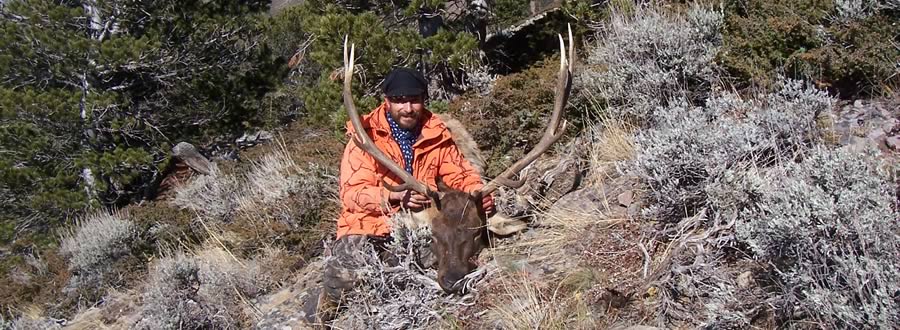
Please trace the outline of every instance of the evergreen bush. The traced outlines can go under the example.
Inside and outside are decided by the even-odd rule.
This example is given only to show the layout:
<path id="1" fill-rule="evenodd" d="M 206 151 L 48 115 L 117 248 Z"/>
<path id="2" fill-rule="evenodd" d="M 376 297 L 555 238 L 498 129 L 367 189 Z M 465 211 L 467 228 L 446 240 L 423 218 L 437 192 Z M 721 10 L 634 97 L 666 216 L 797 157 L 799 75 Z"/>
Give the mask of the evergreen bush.
<path id="1" fill-rule="evenodd" d="M 146 195 L 168 159 L 171 146 L 176 141 L 187 140 L 199 144 L 241 135 L 246 127 L 259 125 L 260 98 L 284 76 L 280 64 L 260 42 L 262 13 L 269 2 L 257 1 L 52 2 L 31 0 L 6 1 L 0 9 L 0 78 L 0 148 L 11 151 L 0 163 L 0 175 L 4 183 L 0 196 L 7 205 L 0 213 L 0 220 L 7 227 L 24 219 L 37 219 L 15 237 L 41 236 L 63 219 L 97 206 L 118 206 Z"/>
<path id="2" fill-rule="evenodd" d="M 900 58 L 900 48 L 895 47 L 900 28 L 895 22 L 900 18 L 895 1 L 843 0 L 832 1 L 796 0 L 777 2 L 752 0 L 754 1 L 727 1 L 725 26 L 723 32 L 724 47 L 717 60 L 737 79 L 738 85 L 745 86 L 752 84 L 769 87 L 782 75 L 792 78 L 813 81 L 820 87 L 843 98 L 887 94 L 900 82 L 896 58 Z"/>
<path id="3" fill-rule="evenodd" d="M 353 86 L 359 110 L 364 114 L 382 102 L 379 84 L 393 67 L 422 67 L 437 88 L 430 91 L 433 98 L 447 95 L 442 90 L 455 91 L 466 83 L 452 78 L 458 70 L 475 66 L 477 41 L 461 27 L 461 22 L 447 20 L 434 36 L 423 37 L 418 32 L 415 22 L 421 12 L 438 12 L 446 5 L 444 1 L 418 1 L 391 3 L 377 1 L 351 4 L 315 0 L 285 9 L 267 22 L 266 35 L 270 45 L 282 56 L 289 57 L 296 53 L 303 53 L 302 59 L 290 77 L 288 84 L 297 86 L 295 99 L 283 102 L 299 105 L 298 118 L 313 126 L 330 128 L 339 133 L 344 131 L 346 120 L 342 110 L 341 85 L 337 75 L 343 64 L 341 51 L 345 36 L 356 46 L 356 74 Z"/>

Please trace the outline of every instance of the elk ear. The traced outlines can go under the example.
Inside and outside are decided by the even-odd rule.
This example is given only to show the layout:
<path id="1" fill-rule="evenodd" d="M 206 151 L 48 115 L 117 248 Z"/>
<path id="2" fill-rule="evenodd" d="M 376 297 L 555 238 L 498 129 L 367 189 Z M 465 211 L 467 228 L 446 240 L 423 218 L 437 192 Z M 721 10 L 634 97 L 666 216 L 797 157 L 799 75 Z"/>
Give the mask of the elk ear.
<path id="1" fill-rule="evenodd" d="M 442 179 L 442 176 L 436 176 L 435 178 L 435 182 L 439 192 L 444 192 L 452 190 L 452 188 L 451 188 L 444 183 Z"/>
<path id="2" fill-rule="evenodd" d="M 503 236 L 510 235 L 524 230 L 528 227 L 524 221 L 507 217 L 499 213 L 497 213 L 487 221 L 487 226 L 489 231 L 495 234 Z"/>

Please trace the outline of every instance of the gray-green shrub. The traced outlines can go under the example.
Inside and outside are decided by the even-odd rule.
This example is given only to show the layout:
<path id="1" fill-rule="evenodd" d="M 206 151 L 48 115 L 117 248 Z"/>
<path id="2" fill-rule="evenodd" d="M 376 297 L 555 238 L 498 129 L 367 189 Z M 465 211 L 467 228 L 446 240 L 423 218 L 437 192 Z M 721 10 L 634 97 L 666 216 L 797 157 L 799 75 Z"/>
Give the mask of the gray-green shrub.
<path id="1" fill-rule="evenodd" d="M 94 213 L 81 220 L 73 227 L 63 234 L 60 240 L 60 253 L 69 260 L 69 270 L 73 272 L 72 284 L 77 288 L 92 289 L 97 289 L 105 284 L 109 284 L 107 277 L 117 259 L 127 254 L 137 245 L 133 242 L 138 236 L 138 230 L 134 223 L 123 213 L 114 211 Z"/>
<path id="2" fill-rule="evenodd" d="M 214 248 L 202 251 L 195 255 L 189 255 L 182 252 L 161 259 L 151 268 L 149 279 L 142 294 L 141 319 L 133 326 L 138 329 L 195 329 L 199 328 L 234 329 L 246 327 L 249 315 L 245 315 L 244 309 L 246 302 L 264 292 L 265 276 L 261 276 L 258 265 L 252 261 L 237 259 L 226 251 Z"/>
<path id="3" fill-rule="evenodd" d="M 654 116 L 655 126 L 638 134 L 635 141 L 638 148 L 635 161 L 635 171 L 650 187 L 650 205 L 644 211 L 645 216 L 675 223 L 682 217 L 693 215 L 699 207 L 707 206 L 708 185 L 732 170 L 755 166 L 768 166 L 774 161 L 791 159 L 794 153 L 808 146 L 810 139 L 817 139 L 815 119 L 819 112 L 828 110 L 834 101 L 831 97 L 798 81 L 785 81 L 779 90 L 750 99 L 745 99 L 735 94 L 727 93 L 710 98 L 704 107 L 691 106 L 685 101 L 666 107 L 660 107 Z"/>
<path id="4" fill-rule="evenodd" d="M 900 215 L 891 207 L 896 199 L 894 187 L 873 152 L 859 153 L 843 148 L 834 150 L 817 146 L 801 163 L 792 163 L 748 178 L 754 181 L 752 202 L 743 204 L 736 230 L 737 238 L 748 245 L 758 258 L 772 263 L 782 285 L 782 308 L 787 309 L 797 306 L 826 327 L 841 328 L 890 328 L 900 323 L 900 271 L 896 268 L 900 261 Z"/>
<path id="5" fill-rule="evenodd" d="M 710 88 L 718 79 L 718 68 L 714 61 L 721 44 L 721 29 L 724 19 L 722 12 L 695 5 L 685 14 L 666 14 L 657 9 L 642 9 L 631 15 L 614 12 L 608 27 L 601 31 L 596 46 L 590 49 L 581 77 L 584 83 L 606 102 L 614 118 L 628 118 L 641 123 L 649 122 L 658 107 L 667 105 L 670 100 L 686 98 L 693 101 L 705 98 Z"/>

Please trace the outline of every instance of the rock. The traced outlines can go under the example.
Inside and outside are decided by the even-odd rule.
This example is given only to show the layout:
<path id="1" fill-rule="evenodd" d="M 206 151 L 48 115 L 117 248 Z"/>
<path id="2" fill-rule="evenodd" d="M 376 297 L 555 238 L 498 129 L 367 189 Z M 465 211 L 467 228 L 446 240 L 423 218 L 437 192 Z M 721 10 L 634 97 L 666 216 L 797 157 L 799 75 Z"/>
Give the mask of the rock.
<path id="1" fill-rule="evenodd" d="M 200 154 L 196 147 L 189 143 L 185 142 L 179 142 L 172 150 L 173 155 L 186 163 L 189 167 L 198 172 L 207 175 L 209 175 L 215 171 L 215 164 L 210 162 L 207 158 Z"/>
<path id="2" fill-rule="evenodd" d="M 866 137 L 867 138 L 871 140 L 879 140 L 885 137 L 885 133 L 883 130 L 879 129 L 875 129 L 867 134 Z"/>
<path id="3" fill-rule="evenodd" d="M 621 193 L 617 196 L 617 200 L 620 205 L 626 207 L 630 206 L 634 201 L 634 195 L 633 191 L 629 190 L 626 191 Z"/>
<path id="4" fill-rule="evenodd" d="M 310 297 L 318 294 L 318 290 L 321 286 L 321 273 L 325 267 L 322 258 L 307 264 L 306 272 L 302 273 L 294 284 L 274 293 L 260 298 L 257 308 L 262 312 L 262 316 L 254 326 L 254 329 L 305 329 L 309 328 L 305 322 L 309 308 Z"/>
<path id="5" fill-rule="evenodd" d="M 887 147 L 894 151 L 900 151 L 900 135 L 896 135 L 898 136 L 893 136 L 886 138 L 884 142 Z"/>
<path id="6" fill-rule="evenodd" d="M 536 163 L 534 167 L 537 171 L 529 179 L 536 183 L 536 190 L 539 194 L 539 198 L 535 198 L 536 204 L 545 207 L 550 205 L 558 200 L 565 195 L 577 188 L 581 181 L 582 177 L 577 165 L 577 160 L 570 155 L 555 159 L 544 159 Z"/>
<path id="7" fill-rule="evenodd" d="M 900 120 L 896 119 L 891 119 L 885 121 L 882 126 L 882 130 L 887 134 L 889 135 L 893 135 L 897 133 L 900 133 Z"/>
<path id="8" fill-rule="evenodd" d="M 501 186 L 494 193 L 494 198 L 498 214 L 501 213 L 514 218 L 522 218 L 530 216 L 533 206 L 527 197 L 517 192 L 516 190 Z"/>
<path id="9" fill-rule="evenodd" d="M 847 145 L 848 150 L 855 152 L 863 152 L 869 149 L 878 149 L 879 145 L 877 142 L 870 139 L 856 136 L 852 136 L 849 141 Z"/>
<path id="10" fill-rule="evenodd" d="M 642 204 L 639 202 L 635 203 L 633 203 L 628 206 L 626 210 L 626 213 L 629 218 L 634 219 L 639 218 L 642 208 Z"/>
<path id="11" fill-rule="evenodd" d="M 540 159 L 522 171 L 522 175 L 527 177 L 525 184 L 516 190 L 502 187 L 496 191 L 495 200 L 499 212 L 514 218 L 524 218 L 530 216 L 534 209 L 543 209 L 548 207 L 570 192 L 578 188 L 582 179 L 582 174 L 577 165 L 577 161 L 573 155 L 559 157 L 555 156 Z"/>
<path id="12" fill-rule="evenodd" d="M 271 140 L 274 138 L 273 134 L 264 130 L 262 130 L 252 134 L 245 133 L 240 137 L 235 140 L 235 144 L 242 146 L 250 146 L 266 141 Z"/>
<path id="13" fill-rule="evenodd" d="M 745 271 L 747 272 L 742 273 L 737 277 L 736 281 L 739 288 L 748 288 L 754 281 L 752 277 L 752 273 L 749 271 Z"/>
<path id="14" fill-rule="evenodd" d="M 551 207 L 551 209 L 562 210 L 586 212 L 599 211 L 602 204 L 603 198 L 600 192 L 593 188 L 588 187 L 582 189 L 576 190 L 563 196 L 555 203 Z"/>

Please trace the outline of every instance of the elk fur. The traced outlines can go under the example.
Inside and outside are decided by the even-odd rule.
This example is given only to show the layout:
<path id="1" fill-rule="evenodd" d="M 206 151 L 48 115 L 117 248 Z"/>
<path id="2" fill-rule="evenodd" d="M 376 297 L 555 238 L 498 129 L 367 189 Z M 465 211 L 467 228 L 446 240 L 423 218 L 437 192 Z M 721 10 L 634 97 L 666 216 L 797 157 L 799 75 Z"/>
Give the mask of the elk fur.
<path id="1" fill-rule="evenodd" d="M 440 120 L 444 123 L 451 135 L 452 139 L 464 156 L 480 174 L 484 173 L 485 162 L 479 147 L 471 135 L 462 123 L 449 114 L 436 114 Z"/>

